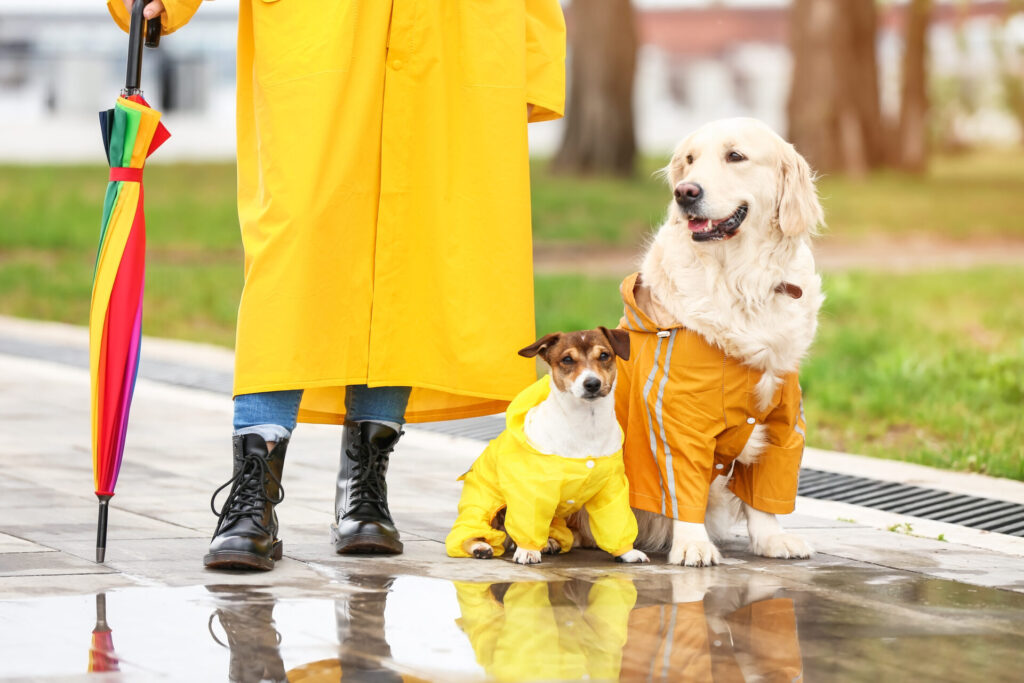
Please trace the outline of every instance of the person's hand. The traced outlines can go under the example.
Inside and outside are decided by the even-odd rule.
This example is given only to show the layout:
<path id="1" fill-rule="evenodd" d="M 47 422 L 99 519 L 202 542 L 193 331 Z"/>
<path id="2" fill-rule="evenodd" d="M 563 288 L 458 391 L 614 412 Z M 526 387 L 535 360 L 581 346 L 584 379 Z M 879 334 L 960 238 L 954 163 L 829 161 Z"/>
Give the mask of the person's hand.
<path id="1" fill-rule="evenodd" d="M 164 13 L 165 9 L 161 0 L 154 0 L 142 10 L 144 18 L 148 20 L 153 19 Z M 122 0 L 127 10 L 131 11 L 134 0 Z"/>

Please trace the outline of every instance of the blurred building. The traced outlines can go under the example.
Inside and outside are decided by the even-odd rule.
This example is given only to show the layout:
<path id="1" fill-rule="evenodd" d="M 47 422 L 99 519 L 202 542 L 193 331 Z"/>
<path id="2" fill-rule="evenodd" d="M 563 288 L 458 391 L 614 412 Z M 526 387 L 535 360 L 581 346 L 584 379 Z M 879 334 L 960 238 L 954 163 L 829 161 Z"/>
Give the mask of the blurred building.
<path id="1" fill-rule="evenodd" d="M 682 135 L 705 121 L 726 116 L 754 116 L 785 132 L 785 110 L 791 73 L 786 0 L 635 0 L 641 43 L 634 94 L 639 146 L 649 153 L 665 154 Z M 108 106 L 123 85 L 127 39 L 109 17 L 102 0 L 0 0 L 0 161 L 97 161 L 101 159 L 96 111 Z M 982 0 L 957 4 L 939 0 L 930 37 L 935 120 L 943 135 L 961 144 L 1020 142 L 1021 126 L 1008 101 L 1007 76 L 1020 78 L 1024 48 L 1024 14 L 1003 22 L 1006 1 Z M 163 113 L 176 140 L 161 150 L 158 161 L 181 159 L 232 159 L 234 152 L 234 61 L 237 3 L 229 0 L 205 3 L 187 29 L 164 38 L 159 51 L 146 51 L 143 73 L 143 94 Z M 903 25 L 902 8 L 897 4 L 883 10 L 878 42 L 882 104 L 891 112 L 897 108 Z M 561 122 L 531 125 L 531 143 L 534 154 L 551 154 L 561 138 Z"/>

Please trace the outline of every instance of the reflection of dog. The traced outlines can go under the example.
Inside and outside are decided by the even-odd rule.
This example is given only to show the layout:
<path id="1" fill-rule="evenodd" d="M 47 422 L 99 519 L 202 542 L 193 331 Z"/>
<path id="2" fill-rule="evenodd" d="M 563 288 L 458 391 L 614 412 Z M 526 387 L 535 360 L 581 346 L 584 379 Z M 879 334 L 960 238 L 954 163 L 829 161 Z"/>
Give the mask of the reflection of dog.
<path id="1" fill-rule="evenodd" d="M 478 662 L 490 676 L 500 681 L 567 680 L 618 680 L 630 613 L 636 600 L 637 590 L 628 578 L 605 576 L 592 583 L 580 579 L 563 582 L 520 582 L 508 584 L 455 583 L 461 615 L 456 622 L 469 639 Z"/>
<path id="2" fill-rule="evenodd" d="M 644 256 L 641 271 L 622 283 L 625 313 L 621 326 L 630 331 L 632 354 L 630 363 L 620 363 L 617 403 L 618 417 L 626 432 L 625 461 L 640 528 L 637 546 L 649 550 L 669 550 L 669 562 L 693 566 L 716 565 L 721 556 L 707 533 L 724 536 L 741 511 L 745 514 L 753 552 L 770 557 L 807 557 L 811 551 L 803 539 L 783 532 L 774 515 L 792 512 L 804 442 L 801 392 L 797 376 L 798 364 L 812 342 L 823 297 L 808 241 L 823 217 L 809 166 L 791 146 L 760 122 L 749 119 L 730 119 L 703 126 L 680 143 L 666 171 L 674 194 L 667 218 Z"/>
<path id="3" fill-rule="evenodd" d="M 629 492 L 622 459 L 622 432 L 616 421 L 613 390 L 616 374 L 616 358 L 629 358 L 629 336 L 625 331 L 600 329 L 579 332 L 550 334 L 518 352 L 525 357 L 540 356 L 551 368 L 551 373 L 526 389 L 508 406 L 506 430 L 490 444 L 465 475 L 458 518 L 445 543 L 449 556 L 487 558 L 503 553 L 507 536 L 516 546 L 514 561 L 521 564 L 539 563 L 542 553 L 567 552 L 573 545 L 573 535 L 564 519 L 585 507 L 589 511 L 595 543 L 623 562 L 647 562 L 646 554 L 632 548 L 637 532 L 636 520 L 629 506 Z"/>

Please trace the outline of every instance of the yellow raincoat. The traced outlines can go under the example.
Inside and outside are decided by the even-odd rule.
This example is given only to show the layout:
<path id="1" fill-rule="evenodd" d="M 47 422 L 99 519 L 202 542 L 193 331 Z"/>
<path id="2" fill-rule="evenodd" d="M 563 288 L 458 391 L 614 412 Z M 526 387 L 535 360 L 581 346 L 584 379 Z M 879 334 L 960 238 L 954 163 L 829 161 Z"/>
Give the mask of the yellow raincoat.
<path id="1" fill-rule="evenodd" d="M 804 444 L 805 426 L 797 372 L 787 375 L 766 410 L 758 409 L 754 389 L 762 374 L 706 341 L 701 335 L 680 325 L 660 328 L 637 299 L 649 300 L 637 273 L 626 278 L 620 287 L 626 311 L 619 325 L 630 332 L 630 361 L 618 363 L 616 411 L 625 433 L 624 458 L 631 489 L 631 506 L 694 523 L 704 522 L 709 486 L 714 477 L 734 472 L 728 487 L 747 504 L 766 513 L 785 514 L 793 511 Z M 753 466 L 734 463 L 757 424 L 767 425 L 769 444 Z"/>
<path id="2" fill-rule="evenodd" d="M 604 457 L 570 458 L 540 452 L 529 443 L 524 430 L 525 419 L 529 410 L 544 401 L 550 393 L 550 376 L 546 375 L 518 395 L 508 408 L 505 430 L 491 442 L 469 471 L 460 478 L 464 483 L 457 519 L 446 540 L 448 556 L 469 557 L 463 547 L 465 540 L 480 538 L 492 546 L 495 556 L 503 553 L 506 534 L 490 525 L 499 511 L 506 509 L 504 526 L 519 547 L 529 550 L 542 550 L 550 537 L 556 539 L 565 553 L 572 548 L 573 537 L 565 522 L 568 516 L 586 506 L 593 535 L 599 547 L 617 556 L 631 550 L 637 534 L 636 519 L 629 507 L 629 485 L 626 479 L 621 451 Z"/>
<path id="3" fill-rule="evenodd" d="M 455 582 L 461 617 L 456 622 L 469 638 L 478 662 L 490 676 L 500 681 L 563 680 L 618 680 L 630 615 L 637 598 L 637 590 L 630 579 L 606 576 L 595 581 L 585 596 L 586 604 L 578 604 L 563 592 L 568 582 L 519 582 L 511 584 L 499 602 L 490 584 Z"/>
<path id="4" fill-rule="evenodd" d="M 245 256 L 245 286 L 239 310 L 234 394 L 305 388 L 298 419 L 305 422 L 343 423 L 346 384 L 413 386 L 406 418 L 412 422 L 498 413 L 534 376 L 534 363 L 524 359 L 502 361 L 535 338 L 526 117 L 527 104 L 533 104 L 531 122 L 558 118 L 563 111 L 565 31 L 559 0 L 478 1 L 468 0 L 356 0 L 320 2 L 305 0 L 240 0 L 237 63 L 238 205 Z M 200 0 L 165 0 L 164 33 L 170 33 L 189 22 Z M 108 7 L 123 29 L 129 24 L 122 0 L 108 0 Z"/>

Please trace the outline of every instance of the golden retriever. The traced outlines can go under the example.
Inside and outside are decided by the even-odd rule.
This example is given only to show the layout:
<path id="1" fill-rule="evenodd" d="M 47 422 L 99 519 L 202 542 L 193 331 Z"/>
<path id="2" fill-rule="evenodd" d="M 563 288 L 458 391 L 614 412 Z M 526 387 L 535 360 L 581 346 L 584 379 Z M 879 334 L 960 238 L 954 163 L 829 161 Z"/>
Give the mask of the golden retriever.
<path id="1" fill-rule="evenodd" d="M 684 328 L 696 334 L 744 367 L 763 373 L 747 394 L 752 412 L 768 410 L 779 400 L 784 382 L 800 397 L 795 373 L 813 340 L 823 297 L 809 242 L 824 219 L 810 167 L 794 148 L 757 119 L 737 118 L 709 123 L 682 140 L 665 171 L 673 194 L 667 217 L 647 249 L 641 264 L 636 302 L 666 338 L 669 329 Z M 808 557 L 812 551 L 803 539 L 784 532 L 774 515 L 742 502 L 725 486 L 737 466 L 750 467 L 764 450 L 768 459 L 785 448 L 796 455 L 784 469 L 794 497 L 803 442 L 802 418 L 790 417 L 789 428 L 800 433 L 785 443 L 773 444 L 774 432 L 750 416 L 731 469 L 723 469 L 719 444 L 712 440 L 708 456 L 723 476 L 682 473 L 685 480 L 708 483 L 707 508 L 687 516 L 704 519 L 703 523 L 682 521 L 675 515 L 636 509 L 640 532 L 635 547 L 650 551 L 668 550 L 670 563 L 702 567 L 719 563 L 722 557 L 710 537 L 723 538 L 741 515 L 745 516 L 753 552 L 768 557 Z M 650 449 L 645 444 L 624 452 L 629 473 L 631 457 L 650 460 L 655 443 L 653 418 L 649 409 L 644 416 L 630 413 L 627 421 L 646 420 L 641 429 L 651 430 Z M 679 467 L 694 467 L 692 455 L 680 456 L 684 444 L 671 444 L 677 457 L 662 458 L 661 467 L 680 480 Z M 634 381 L 625 392 L 650 391 L 650 380 L 645 387 Z M 692 415 L 671 414 L 672 422 L 685 425 Z M 584 520 L 579 529 L 581 545 L 590 543 Z M 701 472 L 713 472 L 710 461 Z M 674 409 L 667 399 L 663 410 Z"/>

